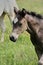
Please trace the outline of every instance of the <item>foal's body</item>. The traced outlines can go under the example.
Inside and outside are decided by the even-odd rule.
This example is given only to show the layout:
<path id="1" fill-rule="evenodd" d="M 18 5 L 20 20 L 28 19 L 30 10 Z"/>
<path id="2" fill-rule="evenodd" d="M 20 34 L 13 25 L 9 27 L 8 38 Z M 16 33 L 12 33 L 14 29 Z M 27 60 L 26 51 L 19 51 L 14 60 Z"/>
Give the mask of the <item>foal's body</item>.
<path id="1" fill-rule="evenodd" d="M 15 10 L 16 16 L 16 22 L 17 23 L 13 22 L 13 29 L 12 33 L 10 37 L 11 40 L 15 42 L 20 34 L 24 31 L 26 30 L 29 34 L 30 32 L 30 38 L 32 42 L 33 46 L 34 44 L 35 50 L 36 51 L 39 61 L 38 65 L 39 63 L 39 65 L 43 65 L 43 17 L 41 15 L 37 14 L 36 14 L 33 12 L 28 12 L 24 9 L 21 11 L 19 11 Z M 15 35 L 16 33 L 16 37 Z"/>
<path id="2" fill-rule="evenodd" d="M 27 31 L 30 32 L 30 39 L 31 39 L 31 41 L 35 47 L 35 51 L 36 51 L 39 60 L 40 58 L 39 65 L 43 65 L 43 59 L 42 58 L 43 58 L 43 19 L 37 19 L 37 18 L 34 18 L 34 20 L 36 19 L 37 21 L 36 22 L 29 22 L 29 18 L 28 17 L 30 16 L 26 15 L 26 18 L 28 22 L 28 26 L 29 26 L 29 28 L 31 27 L 31 31 L 29 29 Z M 28 18 L 28 19 L 27 18 Z M 41 64 L 40 64 L 41 63 Z"/>
<path id="3" fill-rule="evenodd" d="M 31 41 L 33 44 L 35 48 L 35 50 L 37 54 L 39 61 L 39 65 L 43 65 L 43 16 L 42 18 L 38 16 L 39 17 L 35 16 L 37 17 L 33 16 L 33 18 L 31 15 L 27 14 L 25 17 L 28 22 L 28 25 L 31 30 L 31 32 L 29 29 L 26 31 L 30 32 L 30 37 Z"/>
<path id="4" fill-rule="evenodd" d="M 4 35 L 5 29 L 4 18 L 5 14 L 7 14 L 11 21 L 11 22 L 14 21 L 14 16 L 15 18 L 14 11 L 14 7 L 17 7 L 18 9 L 17 3 L 16 5 L 16 0 L 0 0 L 0 27 L 2 30 L 2 36 L 1 41 L 4 41 Z"/>

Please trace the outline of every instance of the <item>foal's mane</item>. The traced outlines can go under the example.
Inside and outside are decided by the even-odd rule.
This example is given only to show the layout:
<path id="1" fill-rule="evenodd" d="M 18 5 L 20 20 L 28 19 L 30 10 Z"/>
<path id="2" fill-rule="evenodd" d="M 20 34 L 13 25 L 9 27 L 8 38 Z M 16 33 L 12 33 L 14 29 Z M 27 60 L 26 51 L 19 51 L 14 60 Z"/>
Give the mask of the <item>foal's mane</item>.
<path id="1" fill-rule="evenodd" d="M 28 12 L 27 10 L 27 14 L 32 15 L 34 18 L 34 16 L 40 19 L 43 19 L 43 16 L 39 14 L 37 14 L 34 12 Z"/>
<path id="2" fill-rule="evenodd" d="M 43 19 L 43 16 L 39 14 L 35 13 L 37 12 L 31 12 L 33 11 L 30 12 L 23 8 L 22 11 L 23 12 L 25 12 L 21 14 L 24 15 L 27 14 L 26 13 L 33 16 L 34 18 L 34 16 L 40 19 Z M 24 14 L 24 13 L 25 13 L 25 14 Z"/>

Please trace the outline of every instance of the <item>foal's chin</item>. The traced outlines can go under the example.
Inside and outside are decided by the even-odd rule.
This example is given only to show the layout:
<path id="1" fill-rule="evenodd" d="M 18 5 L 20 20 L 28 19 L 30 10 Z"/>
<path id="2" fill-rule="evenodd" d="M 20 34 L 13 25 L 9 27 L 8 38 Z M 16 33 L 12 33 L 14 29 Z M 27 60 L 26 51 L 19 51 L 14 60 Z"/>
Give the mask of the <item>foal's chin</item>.
<path id="1" fill-rule="evenodd" d="M 13 40 L 9 39 L 13 42 L 16 42 L 16 40 Z"/>
<path id="2" fill-rule="evenodd" d="M 16 42 L 17 38 L 16 40 L 13 36 L 11 37 L 10 38 L 10 39 L 12 42 Z"/>

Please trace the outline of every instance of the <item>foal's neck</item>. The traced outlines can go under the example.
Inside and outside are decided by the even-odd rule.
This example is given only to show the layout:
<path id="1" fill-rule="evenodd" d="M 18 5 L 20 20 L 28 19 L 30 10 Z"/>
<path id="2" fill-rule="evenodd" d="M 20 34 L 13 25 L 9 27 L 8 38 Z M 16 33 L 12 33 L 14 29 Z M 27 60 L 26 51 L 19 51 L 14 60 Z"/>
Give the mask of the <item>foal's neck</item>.
<path id="1" fill-rule="evenodd" d="M 32 15 L 27 14 L 26 13 L 25 18 L 28 22 L 30 22 L 34 21 L 34 17 L 32 17 Z"/>
<path id="2" fill-rule="evenodd" d="M 31 34 L 35 33 L 33 34 L 35 34 L 37 30 L 37 26 L 34 25 L 35 23 L 37 25 L 37 21 L 35 21 L 35 17 L 34 17 L 30 15 L 26 14 L 25 17 L 25 18 L 27 21 L 28 26 L 28 30 L 27 31 Z"/>

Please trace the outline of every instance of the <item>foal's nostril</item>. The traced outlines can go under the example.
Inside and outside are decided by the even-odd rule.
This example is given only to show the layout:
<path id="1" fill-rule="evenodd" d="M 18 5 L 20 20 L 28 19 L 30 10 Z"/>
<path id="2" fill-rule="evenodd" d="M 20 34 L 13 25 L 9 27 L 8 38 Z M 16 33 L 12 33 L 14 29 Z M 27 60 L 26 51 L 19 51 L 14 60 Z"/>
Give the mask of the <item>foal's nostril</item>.
<path id="1" fill-rule="evenodd" d="M 10 40 L 13 41 L 14 39 L 13 35 L 12 37 L 11 35 Z"/>
<path id="2" fill-rule="evenodd" d="M 11 41 L 15 42 L 16 40 L 12 35 L 10 38 Z"/>

